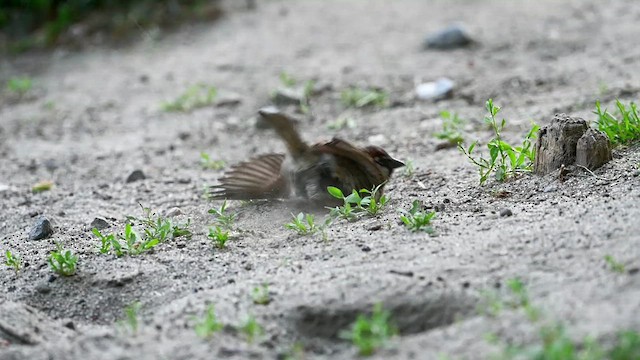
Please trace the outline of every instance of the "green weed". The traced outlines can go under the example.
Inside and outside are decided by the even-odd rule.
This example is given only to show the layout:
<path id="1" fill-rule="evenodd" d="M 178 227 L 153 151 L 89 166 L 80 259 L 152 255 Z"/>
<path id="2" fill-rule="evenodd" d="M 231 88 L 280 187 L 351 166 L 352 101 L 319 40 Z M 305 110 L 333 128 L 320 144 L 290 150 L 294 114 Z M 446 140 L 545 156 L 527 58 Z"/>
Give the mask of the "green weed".
<path id="1" fill-rule="evenodd" d="M 436 216 L 436 211 L 426 212 L 422 210 L 422 205 L 419 200 L 415 200 L 412 202 L 412 206 L 409 211 L 402 210 L 402 214 L 400 216 L 401 220 L 409 230 L 414 231 L 425 231 L 428 233 L 433 233 L 433 229 L 430 225 L 432 219 Z"/>
<path id="2" fill-rule="evenodd" d="M 228 205 L 225 199 L 220 208 L 212 208 L 207 212 L 215 216 L 214 222 L 225 229 L 231 229 L 236 218 L 237 214 L 233 213 L 227 213 L 227 207 Z"/>
<path id="3" fill-rule="evenodd" d="M 370 356 L 378 349 L 385 345 L 391 337 L 397 334 L 397 329 L 391 324 L 389 312 L 384 311 L 381 304 L 375 304 L 371 315 L 367 316 L 362 314 L 358 316 L 356 320 L 352 325 L 350 330 L 344 331 L 340 334 L 341 338 L 351 341 L 358 349 L 361 356 Z"/>
<path id="4" fill-rule="evenodd" d="M 195 326 L 194 331 L 195 329 L 196 334 L 202 338 L 212 338 L 213 334 L 223 329 L 224 325 L 218 321 L 215 313 L 214 306 L 210 305 L 208 307 L 205 315 L 201 322 L 198 322 Z"/>
<path id="5" fill-rule="evenodd" d="M 60 244 L 56 243 L 56 250 L 51 252 L 48 258 L 48 262 L 52 271 L 62 276 L 71 276 L 75 274 L 77 269 L 76 269 L 78 257 L 72 254 L 70 250 L 64 250 Z"/>
<path id="6" fill-rule="evenodd" d="M 170 112 L 187 112 L 199 108 L 205 107 L 213 104 L 217 96 L 217 88 L 213 86 L 209 86 L 202 84 L 196 84 L 188 87 L 186 91 L 173 101 L 163 103 L 161 107 L 163 111 Z"/>
<path id="7" fill-rule="evenodd" d="M 306 115 L 310 110 L 310 101 L 313 91 L 315 84 L 315 80 L 306 80 L 302 88 L 302 96 L 300 100 L 299 106 L 301 111 Z M 282 84 L 285 88 L 293 88 L 298 85 L 298 81 L 291 75 L 283 71 L 280 75 L 280 80 Z"/>
<path id="8" fill-rule="evenodd" d="M 619 360 L 640 359 L 640 332 L 636 331 L 629 330 L 627 331 L 623 331 L 618 334 L 618 338 L 616 343 L 613 347 L 608 353 L 610 360 Z"/>
<path id="9" fill-rule="evenodd" d="M 200 152 L 200 162 L 201 166 L 205 169 L 218 170 L 220 170 L 224 168 L 226 164 L 224 160 L 215 160 L 211 159 L 210 155 L 204 152 Z"/>
<path id="10" fill-rule="evenodd" d="M 221 226 L 217 225 L 216 226 L 210 227 L 208 236 L 220 250 L 226 247 L 226 243 L 230 236 L 230 231 L 224 230 Z"/>
<path id="11" fill-rule="evenodd" d="M 411 159 L 407 159 L 405 162 L 404 170 L 403 175 L 408 178 L 413 178 L 413 177 L 415 174 L 415 168 L 414 161 Z"/>
<path id="12" fill-rule="evenodd" d="M 285 228 L 296 231 L 300 235 L 307 235 L 315 233 L 318 229 L 314 221 L 314 216 L 311 214 L 305 214 L 301 212 L 297 216 L 292 214 L 293 220 L 292 222 L 285 224 Z"/>
<path id="13" fill-rule="evenodd" d="M 369 106 L 373 106 L 379 108 L 383 108 L 389 105 L 389 97 L 387 93 L 381 90 L 371 89 L 364 89 L 353 87 L 341 91 L 341 97 L 342 103 L 347 107 L 351 107 L 360 108 Z"/>
<path id="14" fill-rule="evenodd" d="M 21 258 L 17 255 L 13 254 L 10 250 L 6 250 L 5 255 L 5 265 L 13 268 L 16 274 L 21 270 L 22 266 L 23 263 Z"/>
<path id="15" fill-rule="evenodd" d="M 330 208 L 330 217 L 333 218 L 339 217 L 351 221 L 355 220 L 359 216 L 363 214 L 368 214 L 375 217 L 387 203 L 389 199 L 386 195 L 379 196 L 380 189 L 383 184 L 380 184 L 371 190 L 363 189 L 359 191 L 353 190 L 351 194 L 345 196 L 342 191 L 338 188 L 331 186 L 327 188 L 328 193 L 332 196 L 343 201 L 343 206 L 337 206 L 333 208 Z"/>
<path id="16" fill-rule="evenodd" d="M 632 102 L 627 106 L 618 100 L 616 100 L 617 113 L 615 117 L 606 110 L 602 111 L 600 102 L 596 100 L 596 109 L 594 112 L 598 117 L 597 121 L 598 129 L 606 133 L 613 145 L 625 144 L 635 140 L 640 139 L 640 118 L 638 112 L 637 105 Z"/>
<path id="17" fill-rule="evenodd" d="M 354 129 L 357 125 L 356 121 L 351 117 L 347 116 L 340 116 L 334 121 L 327 124 L 327 129 L 331 130 Z"/>
<path id="18" fill-rule="evenodd" d="M 617 261 L 610 255 L 606 255 L 604 258 L 605 261 L 609 267 L 613 272 L 621 273 L 625 273 L 625 268 L 624 264 Z"/>
<path id="19" fill-rule="evenodd" d="M 52 181 L 46 180 L 45 181 L 41 181 L 37 183 L 32 186 L 32 193 L 39 193 L 51 190 L 53 188 L 54 184 Z"/>
<path id="20" fill-rule="evenodd" d="M 456 145 L 463 142 L 464 139 L 461 133 L 461 130 L 464 124 L 464 122 L 456 113 L 452 113 L 448 111 L 441 111 L 440 115 L 443 120 L 442 131 L 434 134 L 436 138 L 444 140 L 452 144 L 452 145 Z"/>
<path id="21" fill-rule="evenodd" d="M 129 305 L 124 308 L 124 315 L 125 315 L 124 319 L 120 321 L 120 324 L 125 327 L 128 327 L 133 333 L 137 333 L 140 324 L 139 317 L 139 313 L 142 307 L 140 302 L 136 301 Z"/>
<path id="22" fill-rule="evenodd" d="M 256 320 L 254 316 L 249 316 L 243 325 L 238 329 L 246 336 L 248 343 L 252 343 L 265 332 L 262 327 Z"/>
<path id="23" fill-rule="evenodd" d="M 485 122 L 491 126 L 495 136 L 487 145 L 490 155 L 489 159 L 473 156 L 473 151 L 479 141 L 475 141 L 466 149 L 461 142 L 458 145 L 459 150 L 469 159 L 472 164 L 478 167 L 480 178 L 480 184 L 484 184 L 492 172 L 497 180 L 501 182 L 522 172 L 530 172 L 535 158 L 535 152 L 532 141 L 536 138 L 539 127 L 534 124 L 523 141 L 521 146 L 514 147 L 503 140 L 501 134 L 506 124 L 506 120 L 502 119 L 499 123 L 496 117 L 500 110 L 500 107 L 494 105 L 491 98 L 486 103 L 486 108 L 490 115 L 484 117 Z"/>
<path id="24" fill-rule="evenodd" d="M 255 287 L 252 292 L 252 297 L 254 304 L 262 305 L 266 305 L 270 303 L 271 301 L 270 293 L 269 291 L 268 284 L 265 283 L 260 286 Z"/>
<path id="25" fill-rule="evenodd" d="M 27 77 L 15 77 L 10 79 L 9 79 L 6 86 L 8 91 L 16 94 L 22 96 L 32 89 L 32 80 Z"/>

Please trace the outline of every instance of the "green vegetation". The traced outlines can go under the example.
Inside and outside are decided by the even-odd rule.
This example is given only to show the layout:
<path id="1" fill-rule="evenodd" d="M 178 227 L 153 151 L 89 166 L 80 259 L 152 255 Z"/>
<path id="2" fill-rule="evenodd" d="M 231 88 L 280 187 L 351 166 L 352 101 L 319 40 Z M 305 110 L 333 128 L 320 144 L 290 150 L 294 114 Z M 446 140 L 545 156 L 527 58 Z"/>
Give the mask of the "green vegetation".
<path id="1" fill-rule="evenodd" d="M 598 116 L 597 123 L 599 130 L 605 132 L 614 146 L 628 143 L 640 139 L 640 118 L 638 112 L 637 105 L 632 102 L 627 106 L 618 100 L 616 102 L 617 112 L 615 116 L 609 113 L 606 109 L 602 111 L 600 102 L 596 100 L 596 110 L 593 112 Z"/>
<path id="2" fill-rule="evenodd" d="M 347 128 L 348 129 L 354 129 L 357 125 L 356 121 L 351 117 L 347 116 L 341 116 L 334 120 L 334 121 L 327 124 L 327 128 L 330 130 L 339 130 Z"/>
<path id="3" fill-rule="evenodd" d="M 470 161 L 474 165 L 478 168 L 480 177 L 480 185 L 484 184 L 490 175 L 493 173 L 496 180 L 502 182 L 522 172 L 531 172 L 535 154 L 535 150 L 532 145 L 532 141 L 536 138 L 539 127 L 535 124 L 525 137 L 521 146 L 514 147 L 503 140 L 501 134 L 504 129 L 507 121 L 503 118 L 499 123 L 496 117 L 500 110 L 500 107 L 494 105 L 491 98 L 486 103 L 486 109 L 490 114 L 483 119 L 492 129 L 494 133 L 494 137 L 487 145 L 490 155 L 489 159 L 473 156 L 473 151 L 479 141 L 475 141 L 466 149 L 462 144 L 458 144 L 459 149 Z"/>
<path id="4" fill-rule="evenodd" d="M 260 286 L 255 287 L 252 292 L 252 297 L 254 304 L 262 305 L 266 305 L 270 303 L 271 299 L 268 284 L 265 283 Z"/>
<path id="5" fill-rule="evenodd" d="M 188 112 L 195 109 L 205 107 L 213 104 L 217 96 L 217 88 L 203 84 L 196 84 L 188 87 L 186 91 L 173 101 L 163 103 L 161 107 L 163 111 L 172 112 Z"/>
<path id="6" fill-rule="evenodd" d="M 300 235 L 308 235 L 313 234 L 319 229 L 316 225 L 314 221 L 314 216 L 311 214 L 305 214 L 301 212 L 296 216 L 292 214 L 293 220 L 292 222 L 285 224 L 285 228 L 296 231 Z"/>
<path id="7" fill-rule="evenodd" d="M 254 316 L 249 316 L 243 325 L 238 329 L 246 336 L 248 343 L 252 343 L 265 332 L 262 327 L 256 320 Z"/>
<path id="8" fill-rule="evenodd" d="M 52 181 L 45 180 L 37 183 L 32 186 L 32 193 L 39 193 L 51 190 L 54 184 Z"/>
<path id="9" fill-rule="evenodd" d="M 343 201 L 343 206 L 337 206 L 333 208 L 330 208 L 330 217 L 333 218 L 339 217 L 351 221 L 355 220 L 359 215 L 368 214 L 373 216 L 378 214 L 381 209 L 387 204 L 389 198 L 385 195 L 379 196 L 380 189 L 383 184 L 381 184 L 371 190 L 363 189 L 359 191 L 353 190 L 351 194 L 347 196 L 344 196 L 343 192 L 338 188 L 331 186 L 327 188 L 328 193 L 332 196 Z"/>
<path id="10" fill-rule="evenodd" d="M 208 236 L 214 243 L 214 245 L 220 249 L 226 248 L 226 243 L 230 236 L 230 230 L 224 230 L 220 225 L 216 225 L 209 228 L 209 232 Z"/>
<path id="11" fill-rule="evenodd" d="M 201 152 L 200 155 L 200 163 L 202 167 L 202 168 L 206 169 L 215 170 L 220 170 L 224 168 L 226 164 L 224 160 L 215 160 L 211 159 L 210 155 L 205 152 Z"/>
<path id="12" fill-rule="evenodd" d="M 133 333 L 137 333 L 140 324 L 139 319 L 139 313 L 142 307 L 141 303 L 137 301 L 129 305 L 124 308 L 124 312 L 125 316 L 123 320 L 119 321 L 121 325 L 128 328 Z"/>
<path id="13" fill-rule="evenodd" d="M 56 250 L 51 252 L 48 258 L 48 262 L 52 271 L 62 276 L 71 276 L 75 274 L 77 269 L 76 268 L 78 257 L 72 254 L 70 250 L 64 250 L 60 244 L 56 243 Z"/>
<path id="14" fill-rule="evenodd" d="M 184 236 L 190 238 L 192 234 L 188 228 L 190 225 L 190 221 L 184 224 L 173 224 L 170 219 L 155 215 L 149 208 L 143 208 L 144 218 L 139 218 L 128 216 L 123 235 L 119 233 L 103 234 L 96 228 L 92 229 L 93 234 L 100 240 L 101 244 L 99 250 L 100 254 L 107 254 L 111 252 L 118 257 L 125 255 L 135 256 L 143 253 L 149 251 L 170 238 L 175 238 Z M 139 223 L 142 228 L 142 236 L 133 227 L 134 222 Z"/>
<path id="15" fill-rule="evenodd" d="M 408 159 L 404 161 L 406 162 L 405 163 L 403 175 L 408 178 L 413 178 L 413 177 L 415 174 L 415 167 L 414 162 L 412 159 Z"/>
<path id="16" fill-rule="evenodd" d="M 31 78 L 27 77 L 16 77 L 10 78 L 7 82 L 7 90 L 12 93 L 22 96 L 32 89 L 32 82 Z"/>
<path id="17" fill-rule="evenodd" d="M 433 233 L 433 229 L 430 225 L 431 220 L 435 217 L 436 213 L 435 211 L 430 212 L 426 212 L 422 210 L 422 204 L 417 200 L 413 200 L 411 209 L 407 211 L 402 210 L 402 214 L 400 216 L 401 220 L 409 230 L 414 231 L 425 231 L 428 233 Z"/>
<path id="18" fill-rule="evenodd" d="M 22 266 L 22 259 L 17 255 L 13 254 L 10 250 L 6 250 L 5 255 L 5 260 L 4 264 L 9 267 L 13 268 L 16 274 L 21 270 Z"/>
<path id="19" fill-rule="evenodd" d="M 371 315 L 367 316 L 362 314 L 358 316 L 356 320 L 352 325 L 350 330 L 341 333 L 341 337 L 346 340 L 350 340 L 358 349 L 361 356 L 370 356 L 378 349 L 385 345 L 390 338 L 397 334 L 397 329 L 390 323 L 390 312 L 384 311 L 381 304 L 375 304 Z"/>
<path id="20" fill-rule="evenodd" d="M 442 111 L 440 114 L 443 120 L 442 131 L 434 134 L 436 138 L 444 140 L 448 142 L 453 145 L 457 145 L 465 140 L 464 139 L 461 133 L 461 130 L 464 124 L 464 122 L 456 113 L 452 113 L 448 111 Z"/>
<path id="21" fill-rule="evenodd" d="M 364 89 L 353 87 L 341 91 L 341 98 L 342 102 L 346 107 L 363 108 L 361 107 L 373 106 L 379 108 L 385 107 L 389 105 L 389 97 L 387 93 L 381 90 L 373 89 Z"/>
<path id="22" fill-rule="evenodd" d="M 215 312 L 213 305 L 209 305 L 206 311 L 204 318 L 200 322 L 196 323 L 194 330 L 195 330 L 196 334 L 202 338 L 210 338 L 217 332 L 223 329 L 223 324 L 218 321 Z"/>
<path id="23" fill-rule="evenodd" d="M 208 213 L 213 214 L 215 218 L 214 220 L 215 224 L 220 226 L 225 229 L 231 229 L 235 221 L 237 214 L 233 213 L 229 214 L 227 213 L 227 209 L 228 205 L 225 199 L 220 208 L 213 208 L 208 211 Z"/>
<path id="24" fill-rule="evenodd" d="M 606 255 L 604 258 L 605 261 L 609 267 L 613 272 L 622 273 L 626 272 L 625 271 L 625 265 L 617 261 L 610 255 Z"/>
<path id="25" fill-rule="evenodd" d="M 307 80 L 302 87 L 302 96 L 299 103 L 300 110 L 305 114 L 310 111 L 310 101 L 313 91 L 315 84 L 315 80 Z M 299 83 L 297 79 L 287 72 L 283 71 L 280 75 L 280 80 L 283 86 L 283 87 L 292 89 L 297 87 Z"/>

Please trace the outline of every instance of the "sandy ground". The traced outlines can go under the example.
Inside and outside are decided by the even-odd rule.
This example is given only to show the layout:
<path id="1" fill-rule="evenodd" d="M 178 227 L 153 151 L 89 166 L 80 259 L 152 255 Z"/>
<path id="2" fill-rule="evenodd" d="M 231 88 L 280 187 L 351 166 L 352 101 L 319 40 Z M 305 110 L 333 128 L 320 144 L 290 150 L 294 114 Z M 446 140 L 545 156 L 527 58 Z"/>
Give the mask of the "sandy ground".
<path id="1" fill-rule="evenodd" d="M 437 151 L 433 133 L 441 129 L 440 110 L 448 109 L 468 120 L 464 137 L 486 141 L 492 134 L 480 125 L 486 100 L 492 96 L 508 120 L 507 140 L 518 141 L 534 121 L 544 126 L 559 111 L 593 120 L 594 101 L 637 100 L 640 76 L 640 48 L 634 45 L 640 35 L 640 4 L 633 1 L 261 1 L 255 11 L 234 11 L 213 24 L 187 26 L 165 37 L 143 32 L 132 46 L 123 48 L 91 47 L 79 52 L 56 50 L 46 54 L 1 58 L 0 80 L 24 74 L 34 78 L 34 88 L 20 100 L 5 90 L 0 100 L 0 251 L 11 250 L 24 258 L 25 268 L 16 276 L 8 266 L 0 270 L 0 359 L 284 359 L 300 343 L 306 359 L 345 359 L 357 357 L 354 347 L 337 336 L 360 314 L 379 302 L 389 309 L 401 333 L 374 357 L 381 359 L 487 358 L 501 349 L 485 340 L 490 332 L 515 345 L 536 343 L 538 325 L 529 323 L 520 310 L 508 310 L 495 317 L 483 316 L 477 308 L 488 290 L 505 295 L 505 281 L 518 277 L 528 286 L 531 300 L 549 320 L 565 323 L 569 336 L 579 341 L 588 335 L 608 343 L 619 329 L 640 329 L 640 199 L 637 145 L 615 150 L 613 160 L 593 175 L 573 173 L 562 183 L 557 176 L 523 176 L 508 183 L 479 186 L 477 172 L 456 149 Z M 264 152 L 285 150 L 272 132 L 255 127 L 256 109 L 267 104 L 283 70 L 301 80 L 316 79 L 329 89 L 311 99 L 312 116 L 299 115 L 305 137 L 312 140 L 338 135 L 363 145 L 373 138 L 398 159 L 414 159 L 415 175 L 396 174 L 388 186 L 389 206 L 378 216 L 351 223 L 336 222 L 325 240 L 318 236 L 301 237 L 283 227 L 297 207 L 287 202 L 230 205 L 239 218 L 226 251 L 213 247 L 206 235 L 213 218 L 206 210 L 216 205 L 203 198 L 203 187 L 214 183 L 223 171 L 206 170 L 198 163 L 201 151 L 230 164 Z M 107 231 L 122 231 L 127 214 L 141 216 L 139 203 L 161 214 L 176 206 L 183 212 L 175 221 L 191 219 L 192 239 L 173 239 L 138 257 L 100 255 L 89 223 L 99 215 L 113 224 Z M 393 106 L 383 109 L 347 110 L 358 126 L 337 131 L 326 126 L 345 112 L 339 92 L 351 85 L 381 87 L 390 93 Z M 196 83 L 206 83 L 240 99 L 239 105 L 213 105 L 187 113 L 165 113 L 159 107 Z M 441 52 L 422 50 L 424 36 L 453 22 L 463 22 L 479 44 L 468 49 Z M 408 209 L 415 198 L 439 212 L 434 223 L 436 236 L 410 232 L 397 222 L 399 209 Z M 410 97 L 415 84 L 447 76 L 458 84 L 453 98 L 435 103 L 417 101 Z M 45 259 L 57 242 L 79 255 L 78 274 L 70 278 L 53 277 Z M 219 319 L 228 326 L 208 340 L 200 339 L 192 329 L 209 304 L 214 304 Z M 28 232 L 40 215 L 45 215 L 55 224 L 52 238 L 28 241 Z M 125 306 L 140 301 L 140 329 L 134 334 L 119 325 Z M 252 344 L 235 328 L 251 314 L 266 331 Z M 268 305 L 253 304 L 252 289 L 267 282 L 272 300 Z M 30 186 L 45 179 L 56 183 L 52 191 L 32 195 Z M 625 273 L 613 273 L 603 258 L 608 254 L 625 265 Z M 126 176 L 140 168 L 148 178 L 127 184 Z M 504 189 L 511 194 L 505 198 L 494 196 Z M 513 216 L 499 216 L 507 208 Z"/>

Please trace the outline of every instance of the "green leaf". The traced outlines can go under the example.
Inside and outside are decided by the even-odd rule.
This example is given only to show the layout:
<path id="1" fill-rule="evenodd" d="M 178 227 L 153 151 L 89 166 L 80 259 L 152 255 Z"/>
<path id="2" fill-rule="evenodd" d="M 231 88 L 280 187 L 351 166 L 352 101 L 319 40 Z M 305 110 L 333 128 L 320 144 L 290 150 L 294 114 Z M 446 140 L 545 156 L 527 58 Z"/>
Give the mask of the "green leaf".
<path id="1" fill-rule="evenodd" d="M 326 188 L 328 189 L 327 190 L 331 196 L 332 196 L 339 199 L 343 199 L 344 197 L 343 193 L 339 188 L 331 186 L 330 186 Z"/>

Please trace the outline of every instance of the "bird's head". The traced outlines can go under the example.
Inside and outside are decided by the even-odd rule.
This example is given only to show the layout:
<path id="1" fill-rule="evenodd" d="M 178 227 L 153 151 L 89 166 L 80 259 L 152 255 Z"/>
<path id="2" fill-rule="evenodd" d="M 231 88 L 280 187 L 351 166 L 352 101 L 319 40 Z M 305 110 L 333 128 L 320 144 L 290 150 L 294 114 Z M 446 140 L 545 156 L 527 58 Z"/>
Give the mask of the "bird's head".
<path id="1" fill-rule="evenodd" d="M 378 146 L 371 145 L 364 148 L 364 151 L 371 156 L 374 161 L 383 168 L 387 170 L 389 176 L 392 174 L 393 170 L 406 165 L 404 163 L 391 157 L 386 151 Z"/>

